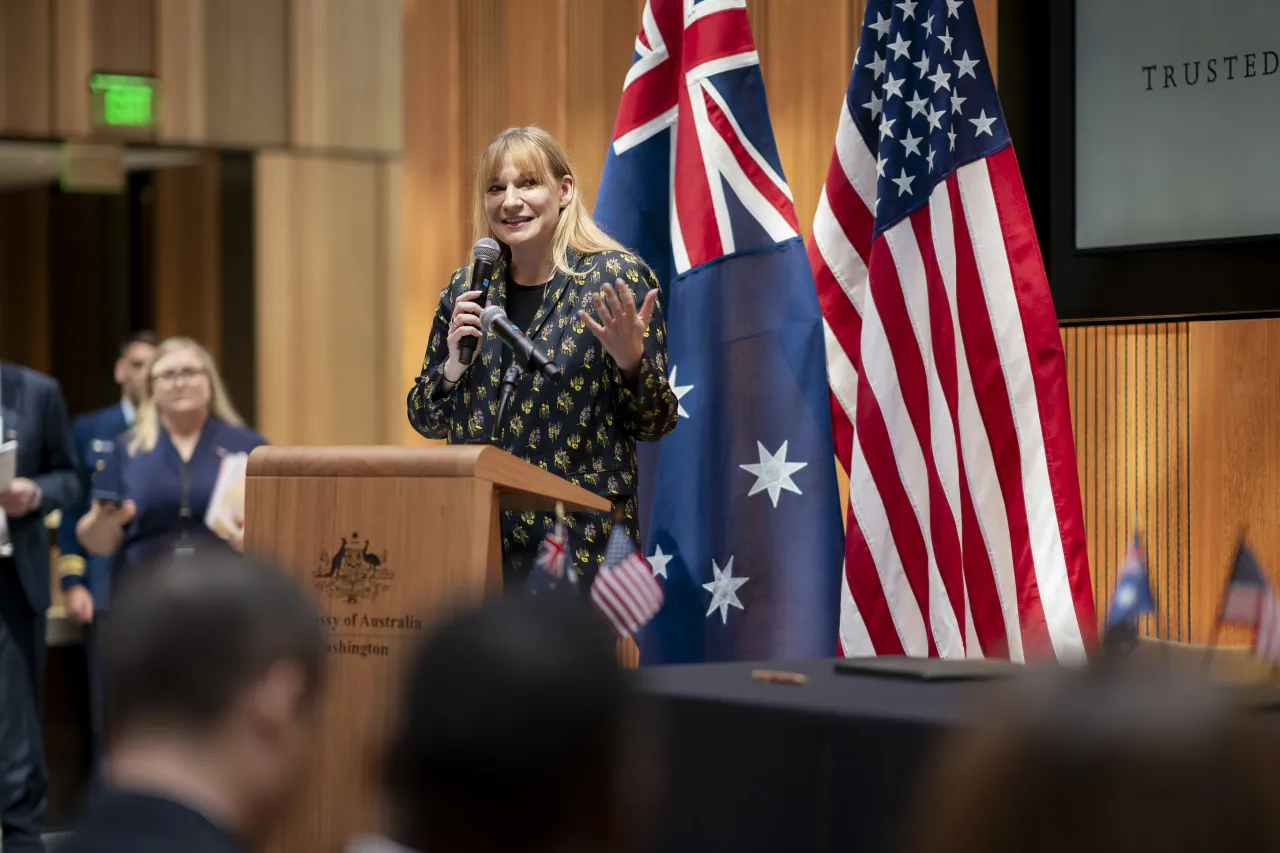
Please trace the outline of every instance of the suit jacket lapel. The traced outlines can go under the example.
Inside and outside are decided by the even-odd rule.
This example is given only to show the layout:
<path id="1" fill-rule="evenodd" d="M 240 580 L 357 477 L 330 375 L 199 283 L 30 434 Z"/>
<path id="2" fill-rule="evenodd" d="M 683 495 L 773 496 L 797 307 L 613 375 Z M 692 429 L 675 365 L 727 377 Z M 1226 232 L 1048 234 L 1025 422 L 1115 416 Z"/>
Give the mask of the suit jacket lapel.
<path id="1" fill-rule="evenodd" d="M 569 286 L 574 277 L 569 276 L 558 270 L 551 286 L 552 292 L 547 295 L 535 316 L 528 334 L 531 339 L 537 340 L 544 326 L 552 316 L 558 316 L 560 304 L 570 290 Z M 580 258 L 571 248 L 566 255 L 567 266 L 571 269 L 577 270 Z M 547 347 L 556 347 L 563 329 L 556 329 L 549 333 L 546 340 Z M 577 288 L 572 288 L 572 293 L 577 293 Z"/>

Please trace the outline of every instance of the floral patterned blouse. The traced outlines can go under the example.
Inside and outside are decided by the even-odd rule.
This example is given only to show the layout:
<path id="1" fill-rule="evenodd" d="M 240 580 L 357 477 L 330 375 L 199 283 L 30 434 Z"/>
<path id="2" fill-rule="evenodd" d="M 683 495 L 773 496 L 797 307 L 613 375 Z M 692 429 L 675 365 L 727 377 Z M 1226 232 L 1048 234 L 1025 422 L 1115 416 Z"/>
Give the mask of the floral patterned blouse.
<path id="1" fill-rule="evenodd" d="M 668 382 L 665 324 L 659 301 L 644 337 L 644 355 L 633 383 L 624 380 L 613 359 L 577 315 L 580 308 L 595 316 L 589 297 L 606 283 L 624 280 L 640 306 L 649 289 L 659 287 L 654 275 L 640 258 L 613 250 L 581 257 L 570 251 L 566 264 L 575 274 L 556 273 L 526 334 L 563 370 L 557 381 L 528 373 L 520 377 L 508 403 L 498 442 L 503 449 L 613 502 L 613 513 L 567 513 L 568 553 L 586 591 L 603 559 L 613 519 L 622 519 L 633 542 L 638 543 L 636 441 L 656 441 L 676 428 L 678 406 Z M 455 444 L 488 443 L 499 403 L 504 344 L 493 334 L 484 336 L 471 366 L 453 388 L 444 391 L 442 373 L 448 354 L 447 338 L 454 302 L 468 288 L 466 267 L 457 270 L 440 296 L 421 373 L 407 398 L 408 420 L 421 435 Z M 523 584 L 554 518 L 552 513 L 504 512 L 502 524 L 505 581 L 509 586 Z M 487 304 L 506 306 L 506 258 L 500 260 L 491 279 Z"/>

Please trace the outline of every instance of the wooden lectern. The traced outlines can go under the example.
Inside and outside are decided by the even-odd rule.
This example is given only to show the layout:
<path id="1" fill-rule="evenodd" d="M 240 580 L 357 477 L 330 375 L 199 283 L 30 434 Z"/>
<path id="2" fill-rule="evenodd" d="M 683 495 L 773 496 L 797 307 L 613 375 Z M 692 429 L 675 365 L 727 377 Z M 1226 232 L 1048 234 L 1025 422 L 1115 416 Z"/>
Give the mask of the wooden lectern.
<path id="1" fill-rule="evenodd" d="M 405 664 L 423 630 L 440 617 L 502 590 L 500 510 L 554 510 L 557 500 L 569 511 L 609 511 L 607 500 L 491 446 L 453 446 L 417 449 L 385 447 L 260 447 L 249 456 L 246 484 L 246 549 L 287 567 L 316 596 L 328 633 L 328 677 L 314 772 L 296 814 L 272 846 L 275 853 L 338 853 L 350 835 L 383 830 L 384 814 L 375 773 Z"/>

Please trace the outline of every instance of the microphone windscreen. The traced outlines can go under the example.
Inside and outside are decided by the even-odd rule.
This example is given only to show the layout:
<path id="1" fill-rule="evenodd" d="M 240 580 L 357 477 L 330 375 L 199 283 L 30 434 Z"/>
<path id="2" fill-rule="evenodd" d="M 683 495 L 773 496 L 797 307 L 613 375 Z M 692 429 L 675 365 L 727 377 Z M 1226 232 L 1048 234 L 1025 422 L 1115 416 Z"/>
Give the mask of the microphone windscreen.
<path id="1" fill-rule="evenodd" d="M 484 331 L 488 332 L 494 323 L 499 318 L 506 318 L 506 311 L 500 306 L 494 305 L 490 305 L 483 310 L 481 317 L 481 324 Z"/>
<path id="2" fill-rule="evenodd" d="M 495 264 L 500 254 L 500 247 L 497 241 L 489 237 L 483 237 L 476 242 L 473 248 L 473 256 L 478 261 L 482 260 Z"/>

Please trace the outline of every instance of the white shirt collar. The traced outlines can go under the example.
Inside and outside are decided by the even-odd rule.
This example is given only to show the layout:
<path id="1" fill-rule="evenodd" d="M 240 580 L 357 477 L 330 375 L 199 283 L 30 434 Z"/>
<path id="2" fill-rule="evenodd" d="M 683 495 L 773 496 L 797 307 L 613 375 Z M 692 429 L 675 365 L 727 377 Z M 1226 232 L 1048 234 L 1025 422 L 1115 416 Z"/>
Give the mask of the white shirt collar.
<path id="1" fill-rule="evenodd" d="M 126 398 L 122 398 L 120 404 L 127 426 L 132 427 L 136 421 L 137 410 L 133 403 Z"/>

